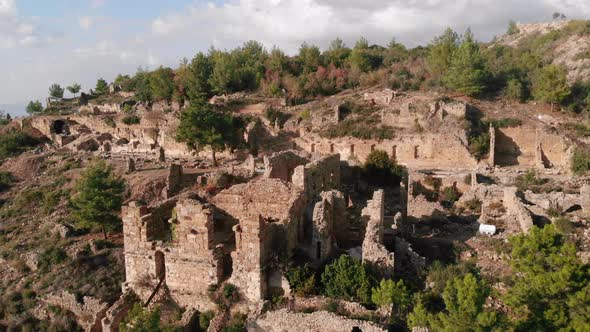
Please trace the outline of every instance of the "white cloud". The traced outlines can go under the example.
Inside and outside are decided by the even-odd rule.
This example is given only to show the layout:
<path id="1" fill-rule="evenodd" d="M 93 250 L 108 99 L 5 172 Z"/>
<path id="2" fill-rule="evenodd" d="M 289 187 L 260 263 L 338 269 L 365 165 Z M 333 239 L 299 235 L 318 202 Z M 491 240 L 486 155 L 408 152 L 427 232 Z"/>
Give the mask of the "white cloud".
<path id="1" fill-rule="evenodd" d="M 91 8 L 96 9 L 104 6 L 108 1 L 109 0 L 91 0 L 90 4 Z"/>
<path id="2" fill-rule="evenodd" d="M 81 29 L 87 30 L 91 28 L 94 22 L 94 18 L 88 16 L 84 16 L 79 18 L 79 25 Z"/>
<path id="3" fill-rule="evenodd" d="M 171 13 L 153 20 L 151 28 L 154 35 L 169 38 L 197 38 L 207 42 L 214 40 L 219 41 L 222 47 L 234 47 L 237 43 L 251 39 L 259 40 L 267 46 L 278 45 L 289 51 L 294 51 L 304 41 L 311 41 L 326 47 L 328 41 L 338 36 L 351 43 L 363 35 L 373 42 L 384 43 L 393 37 L 412 46 L 425 43 L 449 26 L 461 32 L 470 25 L 480 39 L 488 40 L 505 29 L 509 20 L 514 19 L 525 22 L 548 20 L 554 11 L 560 11 L 571 17 L 581 17 L 590 14 L 590 0 L 541 0 L 537 1 L 519 0 L 428 0 L 424 1 L 410 0 L 376 0 L 372 1 L 360 0 L 239 0 L 222 5 L 196 4 L 181 12 Z"/>
<path id="4" fill-rule="evenodd" d="M 16 15 L 16 8 L 15 1 L 13 0 L 0 0 L 0 18 L 10 16 L 12 16 Z"/>

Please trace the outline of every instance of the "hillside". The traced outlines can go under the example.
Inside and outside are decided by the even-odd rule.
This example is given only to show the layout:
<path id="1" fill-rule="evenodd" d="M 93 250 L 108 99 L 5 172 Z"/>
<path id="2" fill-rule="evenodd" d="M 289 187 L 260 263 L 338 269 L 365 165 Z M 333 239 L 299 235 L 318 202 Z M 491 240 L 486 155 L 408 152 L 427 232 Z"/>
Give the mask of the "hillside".
<path id="1" fill-rule="evenodd" d="M 385 48 L 362 39 L 351 49 L 336 39 L 327 51 L 305 43 L 296 57 L 251 41 L 234 50 L 199 53 L 178 67 L 120 75 L 114 82 L 98 81 L 96 88 L 68 100 L 54 95 L 45 107 L 31 102 L 29 117 L 15 120 L 1 115 L 0 134 L 0 331 L 184 331 L 280 331 L 296 327 L 304 331 L 338 331 L 361 326 L 363 331 L 540 330 L 586 331 L 589 326 L 590 238 L 590 21 L 558 21 L 550 23 L 517 25 L 488 45 L 475 41 L 469 30 L 461 36 L 449 29 L 427 46 L 410 49 L 394 41 Z"/>

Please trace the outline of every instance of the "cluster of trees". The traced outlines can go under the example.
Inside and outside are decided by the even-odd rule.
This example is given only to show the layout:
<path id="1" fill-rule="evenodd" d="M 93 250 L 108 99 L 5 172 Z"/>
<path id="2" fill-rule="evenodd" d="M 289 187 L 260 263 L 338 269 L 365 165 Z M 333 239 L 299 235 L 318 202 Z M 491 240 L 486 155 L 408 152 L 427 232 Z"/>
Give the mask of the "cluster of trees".
<path id="1" fill-rule="evenodd" d="M 320 274 L 305 266 L 291 269 L 287 275 L 292 288 L 298 296 L 302 296 L 320 293 L 331 298 L 355 301 L 382 308 L 391 313 L 388 323 L 403 330 L 408 327 L 427 327 L 433 331 L 539 331 L 544 330 L 585 331 L 590 321 L 590 266 L 582 262 L 576 254 L 576 247 L 552 224 L 543 228 L 535 227 L 529 233 L 515 236 L 510 239 L 513 275 L 505 282 L 508 287 L 506 292 L 498 293 L 491 288 L 489 279 L 483 277 L 474 264 L 446 265 L 436 262 L 431 267 L 427 277 L 429 287 L 421 291 L 416 279 L 411 281 L 383 279 L 379 282 L 371 268 L 360 261 L 345 255 L 328 264 Z M 486 304 L 491 297 L 507 305 L 508 311 L 498 311 Z"/>

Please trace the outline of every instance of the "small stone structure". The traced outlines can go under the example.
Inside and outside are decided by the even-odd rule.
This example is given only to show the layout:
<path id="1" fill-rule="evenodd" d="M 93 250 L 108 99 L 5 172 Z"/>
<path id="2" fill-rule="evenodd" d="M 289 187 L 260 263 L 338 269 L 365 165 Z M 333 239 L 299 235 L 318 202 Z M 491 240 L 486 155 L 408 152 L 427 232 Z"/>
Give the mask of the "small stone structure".
<path id="1" fill-rule="evenodd" d="M 384 194 L 383 190 L 378 190 L 373 194 L 373 199 L 369 201 L 367 207 L 362 210 L 362 215 L 367 221 L 365 236 L 362 246 L 362 260 L 377 268 L 385 277 L 392 278 L 394 271 L 394 254 L 388 251 L 383 244 L 384 212 Z"/>

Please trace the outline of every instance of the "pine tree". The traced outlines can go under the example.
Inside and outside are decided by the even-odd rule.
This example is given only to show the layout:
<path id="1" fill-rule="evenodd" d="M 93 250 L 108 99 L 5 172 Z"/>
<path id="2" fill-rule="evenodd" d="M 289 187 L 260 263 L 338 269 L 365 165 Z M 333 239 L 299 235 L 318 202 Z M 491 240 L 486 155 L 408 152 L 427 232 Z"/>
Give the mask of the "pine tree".
<path id="1" fill-rule="evenodd" d="M 570 95 L 571 91 L 567 83 L 567 75 L 564 69 L 554 64 L 543 67 L 536 76 L 533 82 L 533 96 L 538 100 L 552 104 L 551 105 L 551 110 L 553 110 L 554 104 L 561 103 L 564 99 Z"/>
<path id="2" fill-rule="evenodd" d="M 73 214 L 78 221 L 82 226 L 89 227 L 97 226 L 102 228 L 105 239 L 107 238 L 107 232 L 116 229 L 119 222 L 118 213 L 120 211 L 123 200 L 123 194 L 125 190 L 125 184 L 123 180 L 113 174 L 112 168 L 103 161 L 99 161 L 88 166 L 76 184 L 76 194 L 72 200 Z"/>
<path id="3" fill-rule="evenodd" d="M 469 30 L 463 35 L 463 41 L 457 50 L 453 54 L 449 69 L 443 79 L 444 84 L 451 89 L 465 94 L 471 96 L 475 96 L 480 94 L 485 90 L 487 82 L 489 78 L 489 74 L 485 66 L 484 60 L 480 53 L 480 47 Z"/>

